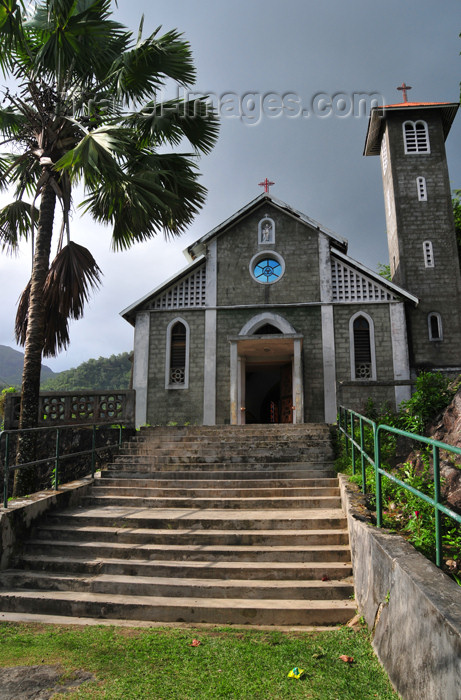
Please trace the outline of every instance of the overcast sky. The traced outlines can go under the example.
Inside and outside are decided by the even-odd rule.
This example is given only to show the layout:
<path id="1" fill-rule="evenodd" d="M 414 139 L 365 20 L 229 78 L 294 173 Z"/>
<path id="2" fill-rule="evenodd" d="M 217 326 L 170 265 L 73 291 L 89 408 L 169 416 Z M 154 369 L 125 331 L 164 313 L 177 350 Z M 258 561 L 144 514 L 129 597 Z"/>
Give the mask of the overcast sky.
<path id="1" fill-rule="evenodd" d="M 235 0 L 120 0 L 114 17 L 136 31 L 143 12 L 145 34 L 162 25 L 164 31 L 179 28 L 192 45 L 197 71 L 196 92 L 211 94 L 221 113 L 220 139 L 212 154 L 201 159 L 202 182 L 208 189 L 208 201 L 186 235 L 167 243 L 161 237 L 119 254 L 110 250 L 110 231 L 73 212 L 72 239 L 90 248 L 103 271 L 103 286 L 91 299 L 83 320 L 72 323 L 70 348 L 57 357 L 44 360 L 55 372 L 74 367 L 86 360 L 132 350 L 133 329 L 118 314 L 187 264 L 181 251 L 261 193 L 258 183 L 266 177 L 276 182 L 270 193 L 348 239 L 350 255 L 372 268 L 388 260 L 380 165 L 378 157 L 362 157 L 368 117 L 357 113 L 353 95 L 381 95 L 385 105 L 402 101 L 395 87 L 404 81 L 413 87 L 408 99 L 416 101 L 458 101 L 460 76 L 460 0 L 386 0 L 378 3 L 365 0 Z M 0 344 L 15 346 L 13 331 L 17 300 L 30 275 L 30 251 L 23 249 L 19 258 L 0 256 Z M 461 114 L 457 118 L 446 143 L 452 188 L 461 188 Z"/>

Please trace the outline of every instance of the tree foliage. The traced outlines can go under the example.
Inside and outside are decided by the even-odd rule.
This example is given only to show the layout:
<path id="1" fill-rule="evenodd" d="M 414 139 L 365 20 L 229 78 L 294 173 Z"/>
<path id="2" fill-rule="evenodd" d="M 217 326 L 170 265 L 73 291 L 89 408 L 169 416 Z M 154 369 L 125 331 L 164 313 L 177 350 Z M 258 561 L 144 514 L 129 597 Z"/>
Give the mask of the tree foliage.
<path id="1" fill-rule="evenodd" d="M 162 35 L 159 27 L 144 37 L 143 20 L 136 36 L 112 17 L 112 0 L 0 0 L 0 68 L 12 87 L 5 89 L 0 107 L 0 129 L 4 150 L 0 155 L 0 188 L 12 192 L 12 202 L 0 209 L 0 247 L 9 252 L 17 251 L 21 238 L 31 242 L 33 253 L 31 277 L 23 292 L 16 320 L 17 341 L 25 345 L 20 428 L 29 428 L 37 425 L 41 356 L 54 355 L 69 344 L 69 320 L 80 318 L 89 293 L 99 285 L 102 273 L 90 252 L 71 240 L 71 217 L 75 187 L 80 184 L 85 194 L 80 206 L 98 222 L 112 226 L 112 248 L 123 250 L 163 232 L 167 237 L 183 233 L 203 204 L 206 192 L 199 180 L 197 157 L 211 150 L 217 137 L 217 123 L 204 98 L 159 101 L 160 91 L 172 81 L 186 87 L 194 85 L 195 73 L 190 46 L 176 29 Z M 31 440 L 21 438 L 18 462 L 33 460 Z M 58 212 L 60 217 L 56 240 L 52 238 Z M 186 153 L 175 152 L 183 141 L 188 144 Z"/>
<path id="2" fill-rule="evenodd" d="M 64 391 L 129 389 L 132 365 L 130 352 L 117 355 L 112 355 L 108 358 L 91 359 L 72 369 L 61 372 L 43 382 L 41 387 L 43 391 Z"/>

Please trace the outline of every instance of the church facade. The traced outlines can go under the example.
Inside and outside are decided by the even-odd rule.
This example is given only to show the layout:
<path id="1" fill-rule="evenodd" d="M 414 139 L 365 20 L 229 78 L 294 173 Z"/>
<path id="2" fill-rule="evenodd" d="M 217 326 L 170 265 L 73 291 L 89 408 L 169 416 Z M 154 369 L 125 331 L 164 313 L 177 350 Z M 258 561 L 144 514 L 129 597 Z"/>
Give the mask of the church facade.
<path id="1" fill-rule="evenodd" d="M 133 385 L 136 392 L 136 424 L 173 422 L 211 425 L 220 424 L 335 422 L 338 403 L 361 410 L 370 396 L 377 404 L 388 402 L 395 406 L 411 396 L 411 384 L 417 371 L 426 367 L 455 372 L 461 363 L 461 287 L 444 142 L 459 105 L 451 104 L 403 103 L 371 110 L 364 155 L 380 155 L 383 177 L 392 283 L 347 255 L 347 241 L 265 191 L 219 226 L 197 240 L 185 251 L 189 266 L 122 312 L 122 316 L 135 327 Z"/>

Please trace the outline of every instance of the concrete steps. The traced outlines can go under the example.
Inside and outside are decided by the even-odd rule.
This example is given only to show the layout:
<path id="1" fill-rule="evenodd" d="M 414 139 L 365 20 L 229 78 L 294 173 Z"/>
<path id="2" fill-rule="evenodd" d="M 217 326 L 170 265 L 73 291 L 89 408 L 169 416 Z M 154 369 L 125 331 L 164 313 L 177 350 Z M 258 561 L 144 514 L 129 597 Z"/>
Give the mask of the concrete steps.
<path id="1" fill-rule="evenodd" d="M 332 447 L 327 425 L 300 426 L 185 427 L 143 429 L 96 481 L 88 498 L 78 507 L 48 514 L 32 532 L 14 566 L 0 576 L 0 610 L 16 615 L 35 615 L 161 622 L 306 626 L 342 624 L 354 614 L 352 575 L 346 521 L 342 512 L 337 481 L 332 470 Z"/>

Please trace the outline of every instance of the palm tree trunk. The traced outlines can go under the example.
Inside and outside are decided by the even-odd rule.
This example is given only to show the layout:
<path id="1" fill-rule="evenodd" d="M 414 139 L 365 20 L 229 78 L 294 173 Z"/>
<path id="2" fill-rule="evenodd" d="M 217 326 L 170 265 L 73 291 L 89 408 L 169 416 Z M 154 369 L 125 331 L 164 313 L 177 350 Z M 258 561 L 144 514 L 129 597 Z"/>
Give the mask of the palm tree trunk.
<path id="1" fill-rule="evenodd" d="M 31 285 L 26 337 L 19 427 L 23 429 L 37 427 L 39 412 L 39 396 L 41 365 L 41 359 L 44 342 L 45 320 L 45 311 L 43 303 L 43 290 L 46 277 L 48 273 L 56 198 L 56 194 L 49 183 L 45 187 L 41 196 L 40 211 L 31 278 Z M 37 468 L 16 469 L 15 474 L 13 496 L 18 497 L 34 492 L 37 488 Z M 36 434 L 25 433 L 18 439 L 17 464 L 27 463 L 34 460 L 36 451 Z"/>

